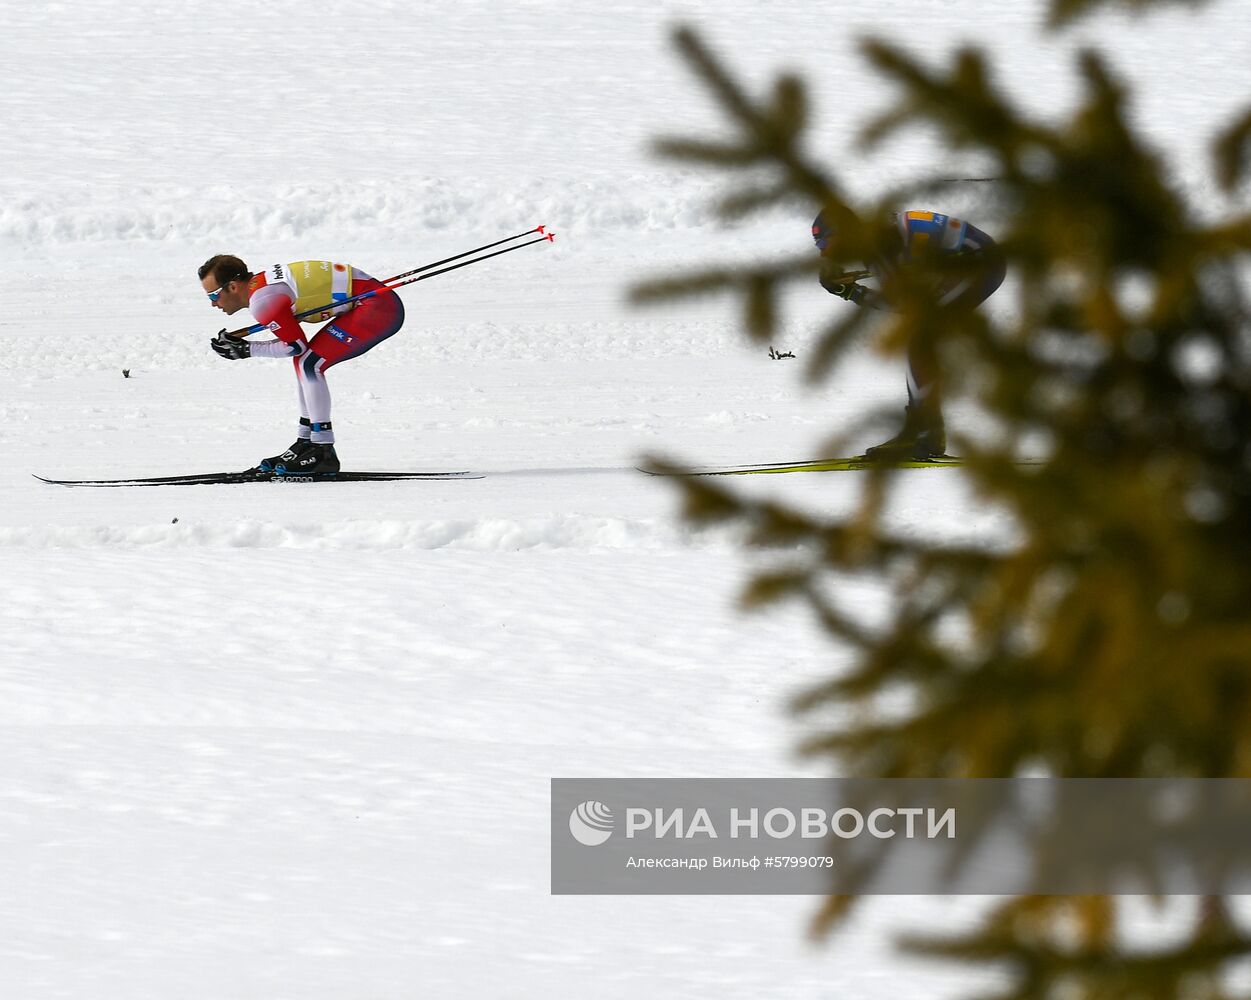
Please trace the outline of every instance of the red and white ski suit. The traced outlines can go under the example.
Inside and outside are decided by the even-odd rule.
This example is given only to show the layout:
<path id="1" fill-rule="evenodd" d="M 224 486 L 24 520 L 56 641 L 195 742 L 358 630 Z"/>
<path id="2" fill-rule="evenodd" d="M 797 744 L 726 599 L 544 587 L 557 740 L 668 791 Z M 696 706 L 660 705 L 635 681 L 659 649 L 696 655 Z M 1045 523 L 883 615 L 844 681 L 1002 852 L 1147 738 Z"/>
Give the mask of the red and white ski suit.
<path id="1" fill-rule="evenodd" d="M 313 425 L 312 440 L 317 443 L 333 443 L 334 437 L 330 427 L 331 397 L 323 372 L 334 365 L 363 354 L 400 330 L 404 320 L 404 308 L 396 292 L 387 289 L 357 302 L 338 305 L 334 303 L 367 292 L 385 288 L 377 279 L 350 265 L 327 261 L 300 261 L 272 265 L 253 276 L 249 284 L 249 310 L 258 322 L 272 330 L 279 340 L 252 344 L 253 357 L 291 357 L 296 372 L 300 415 Z M 300 323 L 325 323 L 310 339 L 306 337 Z M 327 309 L 297 320 L 296 314 L 325 305 Z"/>

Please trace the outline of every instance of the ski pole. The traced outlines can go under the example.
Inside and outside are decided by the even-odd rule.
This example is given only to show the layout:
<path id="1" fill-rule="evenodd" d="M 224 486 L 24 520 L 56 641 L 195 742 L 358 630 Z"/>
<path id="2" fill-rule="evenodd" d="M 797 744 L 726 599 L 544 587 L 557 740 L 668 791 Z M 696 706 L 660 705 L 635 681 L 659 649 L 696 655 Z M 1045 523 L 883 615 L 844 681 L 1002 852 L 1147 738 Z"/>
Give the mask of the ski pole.
<path id="1" fill-rule="evenodd" d="M 545 234 L 546 225 L 541 225 L 530 230 L 472 249 L 442 260 L 430 263 L 406 272 L 384 279 L 381 284 L 388 285 L 394 282 L 439 266 L 503 244 L 535 233 Z"/>
<path id="2" fill-rule="evenodd" d="M 540 242 L 554 242 L 554 233 L 547 233 L 545 224 L 535 228 L 396 275 L 384 280 L 382 288 L 375 289 L 341 300 L 305 310 L 295 314 L 296 319 L 325 312 L 372 297 L 383 291 L 387 291 L 441 274 Z M 440 266 L 520 238 L 533 233 L 543 234 L 538 238 L 429 273 L 423 273 Z M 232 331 L 220 331 L 218 336 L 240 338 L 269 328 L 264 324 L 255 324 L 248 327 Z M 419 277 L 408 277 L 412 275 L 422 275 Z"/>
<path id="3" fill-rule="evenodd" d="M 554 234 L 546 234 L 542 237 L 473 258 L 469 260 L 401 281 L 395 281 L 380 288 L 370 290 L 339 302 L 303 311 L 294 316 L 298 318 L 324 312 L 329 309 L 356 302 L 375 296 L 384 291 L 389 291 L 430 278 L 541 242 L 554 242 Z M 251 332 L 258 332 L 268 327 L 258 325 L 247 329 Z M 465 254 L 449 259 L 454 260 Z M 407 274 L 417 273 L 414 271 Z"/>
<path id="4" fill-rule="evenodd" d="M 546 234 L 539 238 L 488 254 L 425 274 L 389 285 L 385 288 L 371 290 L 354 299 L 344 300 L 349 302 L 357 298 L 366 298 L 383 291 L 397 288 L 424 280 L 503 254 L 545 241 L 554 242 L 554 234 Z M 306 315 L 305 312 L 298 315 Z"/>

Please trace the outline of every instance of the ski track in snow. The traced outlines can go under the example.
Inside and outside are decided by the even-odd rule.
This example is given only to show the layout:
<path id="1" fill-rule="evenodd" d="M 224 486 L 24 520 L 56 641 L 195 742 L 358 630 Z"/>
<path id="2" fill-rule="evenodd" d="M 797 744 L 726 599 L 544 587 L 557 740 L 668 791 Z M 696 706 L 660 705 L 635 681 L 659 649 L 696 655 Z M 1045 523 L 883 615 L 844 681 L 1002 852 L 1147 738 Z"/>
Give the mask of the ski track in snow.
<path id="1" fill-rule="evenodd" d="M 801 370 L 820 327 L 838 312 L 813 286 L 787 292 L 785 328 L 775 345 L 747 343 L 733 302 L 701 301 L 635 310 L 625 304 L 628 284 L 710 262 L 808 253 L 811 206 L 790 204 L 747 224 L 715 222 L 716 177 L 660 164 L 647 151 L 657 133 L 716 135 L 724 126 L 665 40 L 674 20 L 695 23 L 755 88 L 787 67 L 812 81 L 812 146 L 852 192 L 871 196 L 937 161 L 953 178 L 982 176 L 983 163 L 936 149 L 929 133 L 903 134 L 869 157 L 855 134 L 891 95 L 854 52 L 858 37 L 885 37 L 940 61 L 969 39 L 992 49 L 996 74 L 1023 108 L 1050 118 L 1077 100 L 1074 52 L 1095 42 L 1139 89 L 1129 112 L 1173 164 L 1176 180 L 1214 217 L 1229 207 L 1207 177 L 1207 142 L 1245 97 L 1236 86 L 1251 24 L 1233 0 L 1137 20 L 1105 15 L 1040 41 L 1034 3 L 988 13 L 970 0 L 890 0 L 856 11 L 690 0 L 598 6 L 477 0 L 435 10 L 389 0 L 325 17 L 280 0 L 235 15 L 214 4 L 79 2 L 7 6 L 0 120 L 10 138 L 0 190 L 0 455 L 0 877 L 11 901 L 0 918 L 0 992 L 6 998 L 303 1000 L 414 996 L 548 997 L 945 996 L 991 990 L 998 971 L 921 963 L 891 951 L 891 933 L 966 925 L 980 900 L 870 900 L 832 942 L 814 949 L 803 938 L 815 898 L 553 897 L 548 894 L 548 781 L 555 776 L 788 776 L 826 772 L 792 751 L 819 723 L 788 715 L 789 698 L 848 662 L 796 607 L 744 616 L 734 602 L 751 567 L 732 529 L 696 533 L 678 523 L 676 484 L 631 471 L 648 454 L 705 464 L 798 460 L 822 455 L 828 433 L 869 408 L 902 406 L 900 366 L 862 350 L 826 385 L 805 386 Z M 154 475 L 243 468 L 292 439 L 293 384 L 284 364 L 223 364 L 205 346 L 223 319 L 206 306 L 193 272 L 213 252 L 238 252 L 251 263 L 319 257 L 349 260 L 382 277 L 544 223 L 558 240 L 410 287 L 406 329 L 371 354 L 331 372 L 337 433 L 346 468 L 485 471 L 480 481 L 368 485 L 94 490 L 45 487 L 30 476 Z M 891 522 L 903 534 L 998 543 L 1013 529 L 952 471 L 900 475 Z M 733 486 L 833 516 L 855 508 L 856 475 L 765 477 Z M 930 205 L 993 229 L 1003 210 L 992 184 L 954 184 Z M 882 608 L 882 585 L 846 580 L 839 597 L 871 620 Z M 1135 922 L 1143 939 L 1163 941 L 1179 926 L 1174 913 Z M 951 426 L 975 433 L 976 416 L 954 411 Z M 1011 279 L 989 308 L 1012 310 Z M 770 345 L 799 357 L 772 362 Z"/>

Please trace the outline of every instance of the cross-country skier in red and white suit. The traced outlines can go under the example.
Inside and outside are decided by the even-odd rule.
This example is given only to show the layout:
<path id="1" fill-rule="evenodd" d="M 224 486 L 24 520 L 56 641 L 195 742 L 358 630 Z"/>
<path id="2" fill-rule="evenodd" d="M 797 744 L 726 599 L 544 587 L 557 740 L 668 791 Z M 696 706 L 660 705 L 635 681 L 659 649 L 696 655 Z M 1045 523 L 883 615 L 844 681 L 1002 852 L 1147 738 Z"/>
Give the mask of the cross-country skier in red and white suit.
<path id="1" fill-rule="evenodd" d="M 231 315 L 245 308 L 278 336 L 276 340 L 254 342 L 218 335 L 211 345 L 220 356 L 233 360 L 251 357 L 291 358 L 296 372 L 300 414 L 298 439 L 285 453 L 261 460 L 256 470 L 284 475 L 332 475 L 340 470 L 331 421 L 331 397 L 324 373 L 331 366 L 361 355 L 400 330 L 404 320 L 404 308 L 397 294 L 366 273 L 348 264 L 314 260 L 274 264 L 254 275 L 238 257 L 217 254 L 198 269 L 203 288 L 215 308 Z M 306 338 L 300 323 L 326 323 L 310 338 Z M 379 294 L 339 306 L 333 304 L 375 289 Z M 297 321 L 296 314 L 327 305 L 327 309 Z"/>

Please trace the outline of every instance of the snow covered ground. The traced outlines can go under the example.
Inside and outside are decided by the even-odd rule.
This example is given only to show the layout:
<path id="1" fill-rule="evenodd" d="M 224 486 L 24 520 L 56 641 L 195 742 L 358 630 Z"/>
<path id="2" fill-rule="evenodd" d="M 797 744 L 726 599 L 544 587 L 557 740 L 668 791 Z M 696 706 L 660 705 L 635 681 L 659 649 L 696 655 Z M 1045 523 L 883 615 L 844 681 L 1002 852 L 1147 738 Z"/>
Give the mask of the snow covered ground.
<path id="1" fill-rule="evenodd" d="M 945 996 L 995 976 L 900 960 L 886 932 L 968 915 L 970 903 L 876 900 L 831 944 L 813 948 L 802 939 L 813 898 L 573 898 L 548 895 L 548 779 L 561 776 L 762 776 L 824 773 L 792 756 L 803 729 L 784 706 L 805 683 L 838 669 L 842 658 L 797 610 L 741 618 L 732 603 L 748 565 L 727 535 L 695 537 L 676 521 L 672 486 L 631 470 L 642 453 L 662 452 L 710 463 L 807 458 L 841 417 L 902 396 L 897 366 L 858 356 L 835 385 L 804 388 L 797 365 L 745 343 L 725 302 L 632 311 L 622 301 L 627 283 L 712 258 L 804 249 L 809 209 L 726 231 L 707 217 L 713 178 L 666 170 L 646 153 L 654 133 L 712 129 L 707 103 L 665 44 L 675 18 L 699 24 L 753 83 L 786 66 L 803 70 L 814 84 L 818 145 L 856 191 L 904 178 L 936 151 L 920 134 L 865 160 L 851 148 L 856 126 L 887 94 L 852 54 L 855 38 L 873 32 L 940 58 L 964 39 L 991 44 L 1006 85 L 1040 114 L 1072 100 L 1071 51 L 1094 39 L 1141 88 L 1136 113 L 1211 212 L 1222 208 L 1203 175 L 1203 143 L 1245 96 L 1237 85 L 1251 30 L 1237 1 L 1137 22 L 1107 16 L 1064 38 L 1038 42 L 1034 3 L 986 11 L 971 0 L 894 0 L 854 9 L 727 2 L 608 5 L 480 0 L 449 6 L 384 2 L 334 13 L 283 0 L 240 10 L 215 4 L 83 1 L 39 6 L 5 2 L 0 125 L 8 139 L 0 191 L 0 651 L 0 996 L 24 998 L 313 998 L 439 996 Z M 292 439 L 292 378 L 282 363 L 225 364 L 206 348 L 220 321 L 203 300 L 194 269 L 213 252 L 236 252 L 252 263 L 326 256 L 390 274 L 544 222 L 560 240 L 411 288 L 402 335 L 331 374 L 340 452 L 349 468 L 476 469 L 486 479 L 437 483 L 94 491 L 53 489 L 30 477 L 164 474 L 246 466 Z M 919 473 L 902 487 L 896 517 L 913 530 L 1002 530 L 955 477 Z M 794 477 L 750 485 L 832 512 L 854 501 L 856 476 Z M 802 356 L 832 300 L 810 288 L 795 292 L 783 348 Z M 950 161 L 952 176 L 977 175 L 978 163 Z"/>

